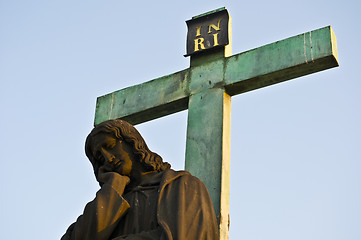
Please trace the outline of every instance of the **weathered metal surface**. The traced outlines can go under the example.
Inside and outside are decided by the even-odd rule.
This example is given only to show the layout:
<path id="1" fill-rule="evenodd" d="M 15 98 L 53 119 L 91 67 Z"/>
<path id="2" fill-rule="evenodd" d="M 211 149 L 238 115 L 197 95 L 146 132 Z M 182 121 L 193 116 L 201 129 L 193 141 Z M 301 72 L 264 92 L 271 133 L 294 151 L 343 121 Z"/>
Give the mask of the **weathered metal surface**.
<path id="1" fill-rule="evenodd" d="M 199 66 L 191 67 L 190 73 L 190 77 L 189 90 L 191 94 L 194 94 L 201 91 L 219 86 L 220 85 L 225 85 L 223 84 L 224 74 L 224 58 L 209 62 Z"/>
<path id="2" fill-rule="evenodd" d="M 213 88 L 192 95 L 189 100 L 187 132 L 185 169 L 195 176 L 201 179 L 207 187 L 213 202 L 220 228 L 221 239 L 228 239 L 229 196 L 230 158 L 230 137 L 231 97 L 221 88 Z"/>
<path id="3" fill-rule="evenodd" d="M 99 97 L 98 96 L 95 117 L 95 125 L 109 119 L 121 118 L 133 124 L 137 124 L 157 118 L 186 109 L 187 108 L 189 92 L 188 93 L 189 74 L 188 73 L 189 69 L 166 76 L 138 85 L 127 88 Z"/>
<path id="4" fill-rule="evenodd" d="M 235 95 L 291 79 L 319 71 L 338 66 L 338 61 L 336 39 L 334 34 L 330 26 L 313 31 L 305 33 L 252 50 L 242 53 L 236 55 L 226 59 L 226 67 L 224 81 L 224 85 L 227 91 L 231 95 Z"/>

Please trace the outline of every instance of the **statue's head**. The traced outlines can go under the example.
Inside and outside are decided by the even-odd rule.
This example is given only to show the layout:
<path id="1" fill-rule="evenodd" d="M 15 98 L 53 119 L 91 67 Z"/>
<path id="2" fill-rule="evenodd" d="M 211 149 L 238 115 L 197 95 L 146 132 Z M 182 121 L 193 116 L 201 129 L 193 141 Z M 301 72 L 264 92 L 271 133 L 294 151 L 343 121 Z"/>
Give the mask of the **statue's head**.
<path id="1" fill-rule="evenodd" d="M 103 165 L 105 160 L 104 155 L 98 153 L 100 148 L 110 148 L 110 151 L 125 151 L 126 158 L 130 158 L 132 162 L 136 161 L 141 164 L 145 171 L 155 171 L 159 172 L 170 168 L 170 164 L 166 162 L 163 162 L 162 158 L 157 154 L 149 150 L 149 149 L 141 135 L 132 125 L 125 121 L 118 119 L 113 120 L 109 120 L 96 125 L 95 127 L 87 137 L 85 147 L 86 154 L 93 166 L 95 175 L 97 176 L 99 168 Z M 121 158 L 122 154 L 113 154 L 109 161 L 117 164 L 123 159 L 113 159 L 116 158 Z M 116 148 L 120 149 L 122 150 L 116 150 Z"/>

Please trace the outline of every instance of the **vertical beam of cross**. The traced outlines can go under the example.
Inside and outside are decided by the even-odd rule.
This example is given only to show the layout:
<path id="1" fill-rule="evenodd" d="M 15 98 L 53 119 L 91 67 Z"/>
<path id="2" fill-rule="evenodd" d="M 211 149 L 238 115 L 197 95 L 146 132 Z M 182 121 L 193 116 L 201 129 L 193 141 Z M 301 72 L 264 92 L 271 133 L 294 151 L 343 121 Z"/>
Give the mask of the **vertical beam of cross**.
<path id="1" fill-rule="evenodd" d="M 220 239 L 228 239 L 229 212 L 230 160 L 230 134 L 231 98 L 223 89 L 215 88 L 192 95 L 189 100 L 186 151 L 185 169 L 202 180 L 208 188 L 217 216 L 221 237 Z"/>

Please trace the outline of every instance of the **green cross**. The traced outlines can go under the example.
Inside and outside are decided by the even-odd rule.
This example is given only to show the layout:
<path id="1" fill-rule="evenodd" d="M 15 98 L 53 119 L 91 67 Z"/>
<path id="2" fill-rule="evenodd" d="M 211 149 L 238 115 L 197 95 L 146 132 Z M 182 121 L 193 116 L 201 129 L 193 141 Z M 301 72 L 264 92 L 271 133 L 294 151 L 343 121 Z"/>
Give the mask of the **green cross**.
<path id="1" fill-rule="evenodd" d="M 230 168 L 230 122 L 231 96 L 271 85 L 319 71 L 338 66 L 336 38 L 330 26 L 305 33 L 245 52 L 230 56 L 231 38 L 229 45 L 214 50 L 204 51 L 204 53 L 191 56 L 190 67 L 181 71 L 99 97 L 98 96 L 95 117 L 95 124 L 111 119 L 121 118 L 135 125 L 180 111 L 188 109 L 188 117 L 186 146 L 185 169 L 203 181 L 207 187 L 213 202 L 219 225 L 220 233 L 220 239 L 228 239 Z"/>

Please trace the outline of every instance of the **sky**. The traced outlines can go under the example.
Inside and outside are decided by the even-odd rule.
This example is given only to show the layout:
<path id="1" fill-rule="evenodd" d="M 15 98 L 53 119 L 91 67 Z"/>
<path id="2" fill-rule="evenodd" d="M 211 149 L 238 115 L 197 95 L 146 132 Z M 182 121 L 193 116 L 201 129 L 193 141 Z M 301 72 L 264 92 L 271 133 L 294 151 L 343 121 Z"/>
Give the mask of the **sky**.
<path id="1" fill-rule="evenodd" d="M 361 239 L 361 113 L 360 108 L 361 98 L 359 30 L 361 2 L 356 0 L 248 1 L 217 0 L 199 1 L 159 1 L 31 0 L 0 0 L 0 146 L 2 169 L 0 176 L 1 195 L 0 202 L 0 239 L 59 239 L 82 212 L 85 204 L 93 199 L 99 187 L 94 177 L 92 168 L 84 153 L 85 138 L 93 127 L 96 97 L 182 70 L 189 67 L 189 59 L 183 56 L 186 52 L 186 20 L 202 13 L 226 6 L 232 18 L 233 30 L 233 55 L 306 32 L 331 25 L 337 37 L 339 63 L 338 67 L 232 97 L 231 150 L 230 239 L 258 240 L 262 239 L 277 240 Z M 184 169 L 187 110 L 136 126 L 147 142 L 150 149 L 158 153 L 177 170 Z"/>

